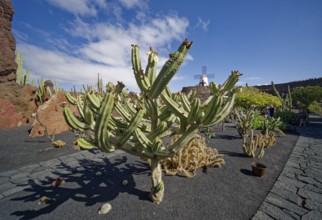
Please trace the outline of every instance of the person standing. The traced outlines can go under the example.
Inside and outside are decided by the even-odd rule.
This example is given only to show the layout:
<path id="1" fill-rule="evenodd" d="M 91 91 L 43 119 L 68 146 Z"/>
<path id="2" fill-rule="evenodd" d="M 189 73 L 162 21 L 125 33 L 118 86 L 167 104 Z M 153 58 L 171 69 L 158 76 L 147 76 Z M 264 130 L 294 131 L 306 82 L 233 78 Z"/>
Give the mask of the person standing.
<path id="1" fill-rule="evenodd" d="M 304 109 L 300 109 L 299 116 L 300 122 L 299 126 L 306 126 L 306 125 L 307 115 L 308 117 L 306 110 Z"/>
<path id="2" fill-rule="evenodd" d="M 274 115 L 275 110 L 273 105 L 271 104 L 269 109 L 270 113 L 270 117 L 273 117 Z"/>

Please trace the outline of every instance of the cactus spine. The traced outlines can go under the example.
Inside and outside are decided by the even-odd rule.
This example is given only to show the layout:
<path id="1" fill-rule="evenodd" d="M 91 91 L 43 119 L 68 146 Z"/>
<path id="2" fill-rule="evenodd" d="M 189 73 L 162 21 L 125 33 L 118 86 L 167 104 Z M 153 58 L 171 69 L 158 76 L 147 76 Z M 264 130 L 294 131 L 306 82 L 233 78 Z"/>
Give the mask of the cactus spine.
<path id="1" fill-rule="evenodd" d="M 65 119 L 72 128 L 79 130 L 89 130 L 94 132 L 94 137 L 76 140 L 79 146 L 88 149 L 96 147 L 103 151 L 108 152 L 118 149 L 151 161 L 151 175 L 152 185 L 150 197 L 153 202 L 159 204 L 163 199 L 165 186 L 162 179 L 161 160 L 168 158 L 179 152 L 194 136 L 200 129 L 218 123 L 228 115 L 233 105 L 236 91 L 234 87 L 241 73 L 233 70 L 223 87 L 214 89 L 208 102 L 201 103 L 199 99 L 195 99 L 193 92 L 187 97 L 183 94 L 172 94 L 168 86 L 170 80 L 178 70 L 192 44 L 186 39 L 179 47 L 177 51 L 171 54 L 169 59 L 161 69 L 156 77 L 157 53 L 151 49 L 148 53 L 148 63 L 144 73 L 141 65 L 138 45 L 132 45 L 131 61 L 135 78 L 141 93 L 134 99 L 129 96 L 127 92 L 123 90 L 124 86 L 120 81 L 116 86 L 108 82 L 105 94 L 93 91 L 87 91 L 83 98 L 76 98 L 67 93 L 67 99 L 73 104 L 89 105 L 86 111 L 92 111 L 91 120 L 86 119 L 86 114 L 80 114 L 81 118 L 75 117 L 67 106 L 64 111 Z M 175 135 L 179 138 L 169 144 L 164 141 Z M 224 96 L 229 97 L 223 102 Z M 118 116 L 111 112 L 116 112 Z"/>

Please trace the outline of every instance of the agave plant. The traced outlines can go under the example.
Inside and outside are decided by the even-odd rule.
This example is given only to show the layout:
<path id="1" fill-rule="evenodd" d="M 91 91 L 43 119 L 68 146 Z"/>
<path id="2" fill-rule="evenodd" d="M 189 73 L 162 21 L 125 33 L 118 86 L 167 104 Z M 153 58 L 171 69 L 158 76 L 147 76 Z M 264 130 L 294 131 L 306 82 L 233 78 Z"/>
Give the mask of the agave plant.
<path id="1" fill-rule="evenodd" d="M 74 95 L 67 93 L 67 99 L 78 107 L 80 117 L 76 117 L 66 105 L 64 109 L 64 115 L 69 125 L 76 130 L 85 131 L 90 131 L 94 134 L 84 138 L 78 138 L 76 142 L 81 148 L 90 149 L 96 147 L 105 152 L 112 152 L 118 149 L 141 158 L 150 160 L 151 176 L 152 184 L 150 198 L 154 203 L 160 203 L 164 196 L 164 183 L 162 179 L 161 161 L 171 157 L 180 151 L 200 130 L 221 122 L 229 113 L 233 105 L 236 93 L 238 89 L 234 88 L 241 74 L 237 71 L 232 71 L 230 76 L 220 88 L 214 83 L 210 83 L 211 95 L 203 104 L 198 98 L 194 98 L 192 93 L 187 96 L 181 93 L 177 94 L 172 94 L 168 86 L 169 82 L 178 70 L 192 45 L 189 41 L 185 40 L 179 47 L 177 51 L 170 54 L 168 60 L 157 75 L 156 70 L 158 59 L 157 53 L 151 48 L 148 54 L 148 63 L 144 71 L 141 66 L 139 50 L 138 45 L 132 45 L 131 58 L 134 75 L 138 86 L 141 91 L 134 100 L 130 98 L 127 92 L 123 90 L 124 85 L 120 82 L 116 85 L 108 83 L 104 94 L 90 89 L 84 94 Z M 172 142 L 168 141 L 173 136 L 178 137 Z M 224 103 L 224 97 L 228 97 Z"/>

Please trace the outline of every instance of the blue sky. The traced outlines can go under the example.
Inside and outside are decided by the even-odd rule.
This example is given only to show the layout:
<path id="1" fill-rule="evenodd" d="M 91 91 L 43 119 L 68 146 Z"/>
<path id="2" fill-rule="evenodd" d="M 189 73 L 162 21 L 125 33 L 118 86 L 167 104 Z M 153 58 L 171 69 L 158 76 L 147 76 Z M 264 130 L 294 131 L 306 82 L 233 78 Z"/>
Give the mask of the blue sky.
<path id="1" fill-rule="evenodd" d="M 207 66 L 207 73 L 216 75 L 213 81 L 219 84 L 224 82 L 232 70 L 238 70 L 243 73 L 238 85 L 253 85 L 268 84 L 272 81 L 278 83 L 322 77 L 322 0 L 202 0 L 198 1 L 186 0 L 167 0 L 161 1 L 141 0 L 11 0 L 15 11 L 13 19 L 13 31 L 18 49 L 23 55 L 25 68 L 30 69 L 32 78 L 57 80 L 60 87 L 70 90 L 71 86 L 84 84 L 95 85 L 98 72 L 105 83 L 122 81 L 130 91 L 138 91 L 132 71 L 130 60 L 131 44 L 139 44 L 142 62 L 145 67 L 147 57 L 146 53 L 150 46 L 159 53 L 159 69 L 167 59 L 169 53 L 174 51 L 185 37 L 193 41 L 193 45 L 185 62 L 170 84 L 172 91 L 180 91 L 182 87 L 195 85 L 199 82 L 193 76 L 201 73 L 202 66 Z"/>

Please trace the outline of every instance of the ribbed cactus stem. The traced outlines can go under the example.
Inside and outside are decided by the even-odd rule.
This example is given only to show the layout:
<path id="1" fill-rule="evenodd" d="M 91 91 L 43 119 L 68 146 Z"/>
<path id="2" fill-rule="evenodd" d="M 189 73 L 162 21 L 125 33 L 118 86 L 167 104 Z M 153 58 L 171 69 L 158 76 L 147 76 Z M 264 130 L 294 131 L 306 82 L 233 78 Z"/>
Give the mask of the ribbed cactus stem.
<path id="1" fill-rule="evenodd" d="M 170 58 L 164 65 L 161 69 L 152 86 L 148 94 L 150 99 L 156 99 L 162 92 L 168 84 L 180 67 L 184 60 L 186 55 L 187 55 L 189 49 L 191 48 L 192 42 L 190 42 L 186 39 L 179 47 L 177 51 L 173 53 L 169 54 Z"/>
<path id="2" fill-rule="evenodd" d="M 161 165 L 159 160 L 152 159 L 151 162 L 151 173 L 152 187 L 150 193 L 150 198 L 154 203 L 158 204 L 162 202 L 164 195 L 164 184 L 162 178 L 162 174 Z"/>
<path id="3" fill-rule="evenodd" d="M 18 84 L 22 84 L 23 78 L 23 64 L 22 55 L 18 50 L 16 53 L 16 61 L 17 65 L 16 76 L 16 83 Z"/>

